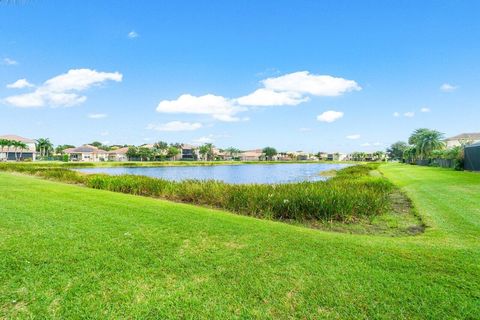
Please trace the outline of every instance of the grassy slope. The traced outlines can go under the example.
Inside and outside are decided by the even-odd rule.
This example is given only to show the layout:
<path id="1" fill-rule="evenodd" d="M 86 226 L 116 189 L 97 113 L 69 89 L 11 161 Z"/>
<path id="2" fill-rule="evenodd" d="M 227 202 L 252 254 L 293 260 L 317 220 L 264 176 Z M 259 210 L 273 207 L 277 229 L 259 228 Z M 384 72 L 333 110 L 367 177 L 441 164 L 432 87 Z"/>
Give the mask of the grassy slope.
<path id="1" fill-rule="evenodd" d="M 480 175 L 429 168 L 389 165 L 381 168 L 385 175 L 406 189 L 431 228 L 421 236 L 394 238 L 342 234 L 322 232 L 269 221 L 264 221 L 197 207 L 55 183 L 22 176 L 0 173 L 0 318 L 32 315 L 64 318 L 95 316 L 99 318 L 140 317 L 160 318 L 173 317 L 220 318 L 242 317 L 273 318 L 300 317 L 305 318 L 475 318 L 480 312 L 480 245 L 477 240 L 480 235 Z"/>

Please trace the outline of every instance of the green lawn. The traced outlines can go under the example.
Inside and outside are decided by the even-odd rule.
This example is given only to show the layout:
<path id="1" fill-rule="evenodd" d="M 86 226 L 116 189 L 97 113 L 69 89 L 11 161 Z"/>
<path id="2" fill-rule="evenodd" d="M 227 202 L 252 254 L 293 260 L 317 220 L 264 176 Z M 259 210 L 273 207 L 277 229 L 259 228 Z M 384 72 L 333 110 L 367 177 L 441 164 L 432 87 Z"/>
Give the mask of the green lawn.
<path id="1" fill-rule="evenodd" d="M 331 233 L 246 217 L 209 209 L 46 181 L 31 177 L 0 172 L 0 318 L 124 318 L 203 318 L 214 319 L 237 318 L 321 318 L 448 319 L 479 319 L 480 309 L 480 175 L 432 168 L 393 164 L 380 167 L 383 173 L 406 191 L 429 227 L 421 236 L 393 237 Z"/>

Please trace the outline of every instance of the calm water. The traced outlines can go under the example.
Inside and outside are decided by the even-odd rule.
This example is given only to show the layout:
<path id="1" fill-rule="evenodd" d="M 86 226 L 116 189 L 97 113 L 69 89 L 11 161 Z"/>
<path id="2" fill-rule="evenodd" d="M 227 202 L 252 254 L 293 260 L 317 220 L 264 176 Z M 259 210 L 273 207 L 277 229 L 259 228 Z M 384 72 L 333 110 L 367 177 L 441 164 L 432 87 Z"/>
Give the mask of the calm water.
<path id="1" fill-rule="evenodd" d="M 217 180 L 235 184 L 246 184 L 250 183 L 267 184 L 288 183 L 306 181 L 317 181 L 326 180 L 327 178 L 319 175 L 320 172 L 335 169 L 339 169 L 349 166 L 346 164 L 271 164 L 267 165 L 259 164 L 249 164 L 245 165 L 216 165 L 212 166 L 152 167 L 141 167 L 83 168 L 77 170 L 86 173 L 102 173 L 114 175 L 130 174 L 139 175 L 178 181 L 189 179 L 208 180 Z"/>

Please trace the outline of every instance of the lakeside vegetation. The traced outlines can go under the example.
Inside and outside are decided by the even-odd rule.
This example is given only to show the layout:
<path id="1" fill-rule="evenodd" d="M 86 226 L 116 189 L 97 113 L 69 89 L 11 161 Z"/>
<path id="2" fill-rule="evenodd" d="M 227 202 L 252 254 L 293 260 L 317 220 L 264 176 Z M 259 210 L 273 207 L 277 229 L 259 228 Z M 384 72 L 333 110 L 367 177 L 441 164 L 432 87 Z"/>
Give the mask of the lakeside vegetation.
<path id="1" fill-rule="evenodd" d="M 222 211 L 64 184 L 0 171 L 0 223 L 2 236 L 0 246 L 0 318 L 84 318 L 96 315 L 104 319 L 133 318 L 187 318 L 210 319 L 245 318 L 270 319 L 300 318 L 355 319 L 475 319 L 480 312 L 480 248 L 478 240 L 480 233 L 480 175 L 443 169 L 395 164 L 384 164 L 378 170 L 410 196 L 415 206 L 428 225 L 426 232 L 414 237 L 378 237 L 325 232 L 231 214 Z"/>
<path id="2" fill-rule="evenodd" d="M 446 146 L 444 134 L 438 131 L 425 128 L 418 128 L 410 136 L 408 142 L 400 141 L 393 144 L 387 149 L 387 153 L 390 159 L 397 160 L 407 163 L 414 164 L 436 166 L 452 168 L 456 170 L 464 170 L 464 147 L 474 141 L 461 141 L 459 146 L 448 148 Z"/>
<path id="3" fill-rule="evenodd" d="M 205 181 L 189 180 L 179 182 L 133 175 L 112 176 L 103 174 L 84 174 L 68 169 L 68 165 L 14 164 L 0 164 L 0 170 L 18 172 L 36 175 L 41 177 L 69 183 L 78 183 L 92 188 L 166 199 L 179 202 L 183 202 L 214 207 L 245 215 L 277 220 L 291 220 L 299 222 L 320 221 L 331 221 L 352 222 L 362 218 L 377 216 L 389 210 L 390 202 L 390 196 L 394 186 L 387 180 L 380 176 L 371 176 L 370 172 L 378 168 L 378 164 L 371 164 L 348 167 L 337 172 L 336 176 L 327 181 L 294 183 L 290 184 L 268 185 L 258 184 L 236 185 L 210 180 Z"/>

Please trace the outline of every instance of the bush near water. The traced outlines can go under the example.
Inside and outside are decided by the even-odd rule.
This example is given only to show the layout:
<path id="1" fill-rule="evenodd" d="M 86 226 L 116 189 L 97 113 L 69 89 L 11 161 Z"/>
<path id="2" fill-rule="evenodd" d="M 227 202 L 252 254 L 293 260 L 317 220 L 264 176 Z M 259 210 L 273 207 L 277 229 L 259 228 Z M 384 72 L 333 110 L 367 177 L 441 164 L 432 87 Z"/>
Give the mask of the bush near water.
<path id="1" fill-rule="evenodd" d="M 69 169 L 68 164 L 15 164 L 5 163 L 0 165 L 0 171 L 12 171 L 34 175 L 49 179 L 70 183 L 77 183 L 92 188 L 143 196 L 155 197 L 169 200 L 213 207 L 228 210 L 239 214 L 263 218 L 279 220 L 293 220 L 301 222 L 314 220 L 351 222 L 359 218 L 371 217 L 384 213 L 389 207 L 389 196 L 393 188 L 392 183 L 380 176 L 373 176 L 369 173 L 380 165 L 375 163 L 363 165 L 357 165 L 340 170 L 335 177 L 327 181 L 270 185 L 264 184 L 231 184 L 210 180 L 188 180 L 178 182 L 142 176 L 130 175 L 113 176 L 102 174 L 96 174 L 86 175 Z"/>

